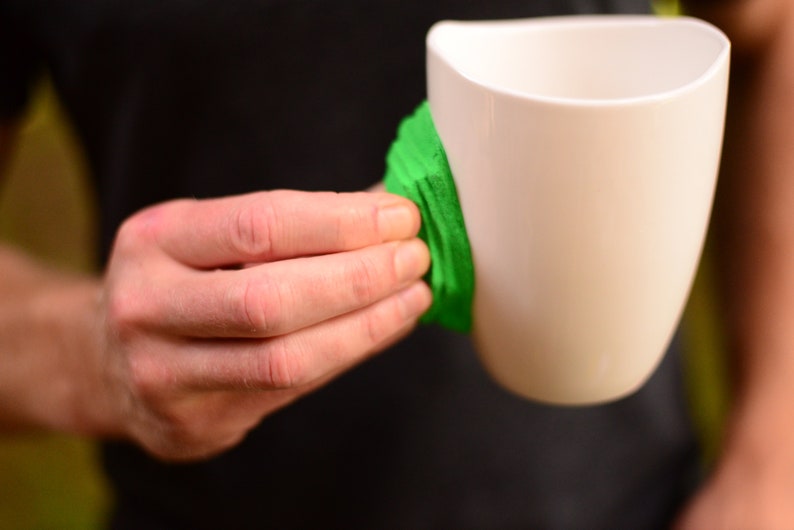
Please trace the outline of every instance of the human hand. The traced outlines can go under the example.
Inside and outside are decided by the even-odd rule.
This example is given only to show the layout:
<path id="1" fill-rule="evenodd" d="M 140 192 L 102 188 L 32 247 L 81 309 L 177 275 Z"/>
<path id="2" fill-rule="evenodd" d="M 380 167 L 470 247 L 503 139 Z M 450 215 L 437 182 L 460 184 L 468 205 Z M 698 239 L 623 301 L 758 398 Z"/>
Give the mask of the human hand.
<path id="1" fill-rule="evenodd" d="M 731 456 L 723 463 L 686 508 L 674 526 L 675 530 L 789 530 L 794 528 L 794 475 L 791 468 L 777 465 L 769 466 L 761 462 L 738 456 Z"/>
<path id="2" fill-rule="evenodd" d="M 105 387 L 116 406 L 117 429 L 159 458 L 183 460 L 210 456 L 234 445 L 265 416 L 326 382 L 403 336 L 430 305 L 431 294 L 421 278 L 429 266 L 429 254 L 423 243 L 415 238 L 420 224 L 419 212 L 410 201 L 385 193 L 346 194 L 275 191 L 211 200 L 178 200 L 151 207 L 131 217 L 120 229 L 108 267 L 101 310 L 104 314 L 104 354 L 108 377 Z"/>

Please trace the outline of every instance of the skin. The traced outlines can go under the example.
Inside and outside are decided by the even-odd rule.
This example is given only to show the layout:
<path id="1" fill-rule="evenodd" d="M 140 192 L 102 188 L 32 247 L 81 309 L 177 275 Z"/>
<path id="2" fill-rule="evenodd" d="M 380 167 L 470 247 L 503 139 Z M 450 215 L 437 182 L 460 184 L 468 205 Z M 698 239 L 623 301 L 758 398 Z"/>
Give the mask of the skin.
<path id="1" fill-rule="evenodd" d="M 421 278 L 430 264 L 427 248 L 416 236 L 421 219 L 410 201 L 385 193 L 317 193 L 274 191 L 210 200 L 178 200 L 156 205 L 134 215 L 121 226 L 106 273 L 100 278 L 73 277 L 45 268 L 6 248 L 0 251 L 0 423 L 5 429 L 53 429 L 95 436 L 129 438 L 163 460 L 187 460 L 208 457 L 236 444 L 264 417 L 318 387 L 402 337 L 429 306 L 432 296 Z"/>
<path id="2" fill-rule="evenodd" d="M 714 237 L 728 343 L 735 363 L 735 400 L 725 435 L 722 455 L 707 482 L 679 519 L 679 530 L 705 529 L 794 529 L 794 415 L 790 414 L 794 396 L 794 276 L 794 185 L 794 76 L 790 65 L 794 64 L 794 3 L 787 0 L 692 1 L 687 3 L 688 12 L 715 22 L 730 36 L 734 49 L 731 92 L 723 162 L 715 210 Z"/>

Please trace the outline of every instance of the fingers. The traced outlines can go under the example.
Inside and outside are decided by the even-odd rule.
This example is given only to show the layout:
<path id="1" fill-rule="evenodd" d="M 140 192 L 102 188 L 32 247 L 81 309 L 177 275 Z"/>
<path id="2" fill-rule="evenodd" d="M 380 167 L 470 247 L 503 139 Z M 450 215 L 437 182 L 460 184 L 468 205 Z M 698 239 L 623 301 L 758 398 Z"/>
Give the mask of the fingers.
<path id="1" fill-rule="evenodd" d="M 129 435 L 161 458 L 184 458 L 213 453 L 236 441 L 256 420 L 323 383 L 406 333 L 430 305 L 431 291 L 419 280 L 429 267 L 429 251 L 416 237 L 420 223 L 419 211 L 408 200 L 385 193 L 334 194 L 279 191 L 218 199 L 173 201 L 149 208 L 128 219 L 120 229 L 108 265 L 101 302 L 106 344 L 118 365 L 114 373 L 123 394 Z M 269 392 L 244 392 L 260 388 Z"/>
<path id="2" fill-rule="evenodd" d="M 134 304 L 126 303 L 130 313 L 118 317 L 131 323 L 170 334 L 189 337 L 253 338 L 281 335 L 370 305 L 421 278 L 428 269 L 430 259 L 428 249 L 419 239 L 387 243 L 349 252 L 274 262 L 240 270 L 196 272 L 158 278 L 160 286 L 150 291 L 156 293 L 141 299 L 137 312 Z"/>
<path id="3" fill-rule="evenodd" d="M 262 340 L 190 341 L 186 347 L 172 349 L 168 356 L 144 357 L 136 363 L 138 381 L 148 381 L 150 385 L 176 385 L 184 390 L 277 390 L 305 388 L 309 391 L 317 381 L 338 373 L 365 359 L 368 355 L 385 347 L 412 327 L 431 302 L 430 289 L 422 282 L 415 282 L 406 288 L 372 305 L 287 335 Z"/>
<path id="4" fill-rule="evenodd" d="M 216 268 L 254 262 L 264 262 L 351 250 L 387 241 L 403 239 L 415 236 L 419 229 L 420 217 L 415 205 L 408 200 L 386 193 L 340 193 L 279 190 L 218 199 L 173 201 L 145 210 L 134 217 L 133 226 L 154 236 L 159 247 L 177 261 L 195 268 Z"/>

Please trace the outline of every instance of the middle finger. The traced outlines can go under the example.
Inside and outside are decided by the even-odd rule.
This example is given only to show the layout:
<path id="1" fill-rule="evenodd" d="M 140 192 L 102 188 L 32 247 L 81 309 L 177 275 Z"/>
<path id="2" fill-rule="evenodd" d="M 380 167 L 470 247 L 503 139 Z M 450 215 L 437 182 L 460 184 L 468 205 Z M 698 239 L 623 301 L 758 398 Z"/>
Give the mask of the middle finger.
<path id="1" fill-rule="evenodd" d="M 155 290 L 165 295 L 157 298 L 150 325 L 168 333 L 191 337 L 250 338 L 278 336 L 365 307 L 394 293 L 422 276 L 429 266 L 429 254 L 426 246 L 418 239 L 386 243 L 348 252 L 273 262 L 238 270 L 221 270 L 209 272 L 188 272 L 178 281 L 168 281 L 169 286 Z"/>

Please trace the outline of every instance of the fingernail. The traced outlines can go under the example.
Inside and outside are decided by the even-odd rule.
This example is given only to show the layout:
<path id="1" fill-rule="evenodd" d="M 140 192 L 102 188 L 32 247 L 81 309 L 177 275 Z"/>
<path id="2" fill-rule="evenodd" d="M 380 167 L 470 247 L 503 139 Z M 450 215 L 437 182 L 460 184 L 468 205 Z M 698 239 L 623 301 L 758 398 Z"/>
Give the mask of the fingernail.
<path id="1" fill-rule="evenodd" d="M 418 317 L 425 313 L 429 308 L 432 302 L 432 295 L 428 286 L 423 281 L 418 281 L 413 284 L 399 293 L 402 304 L 403 315 L 406 320 Z"/>
<path id="2" fill-rule="evenodd" d="M 425 244 L 421 240 L 415 239 L 410 240 L 398 243 L 395 252 L 395 269 L 397 278 L 401 281 L 405 281 L 419 279 L 428 270 L 430 259 L 429 252 Z"/>
<path id="3" fill-rule="evenodd" d="M 418 230 L 417 221 L 417 215 L 415 210 L 410 203 L 404 202 L 392 202 L 379 207 L 378 212 L 378 230 L 383 241 L 387 241 L 401 239 L 415 235 Z"/>

